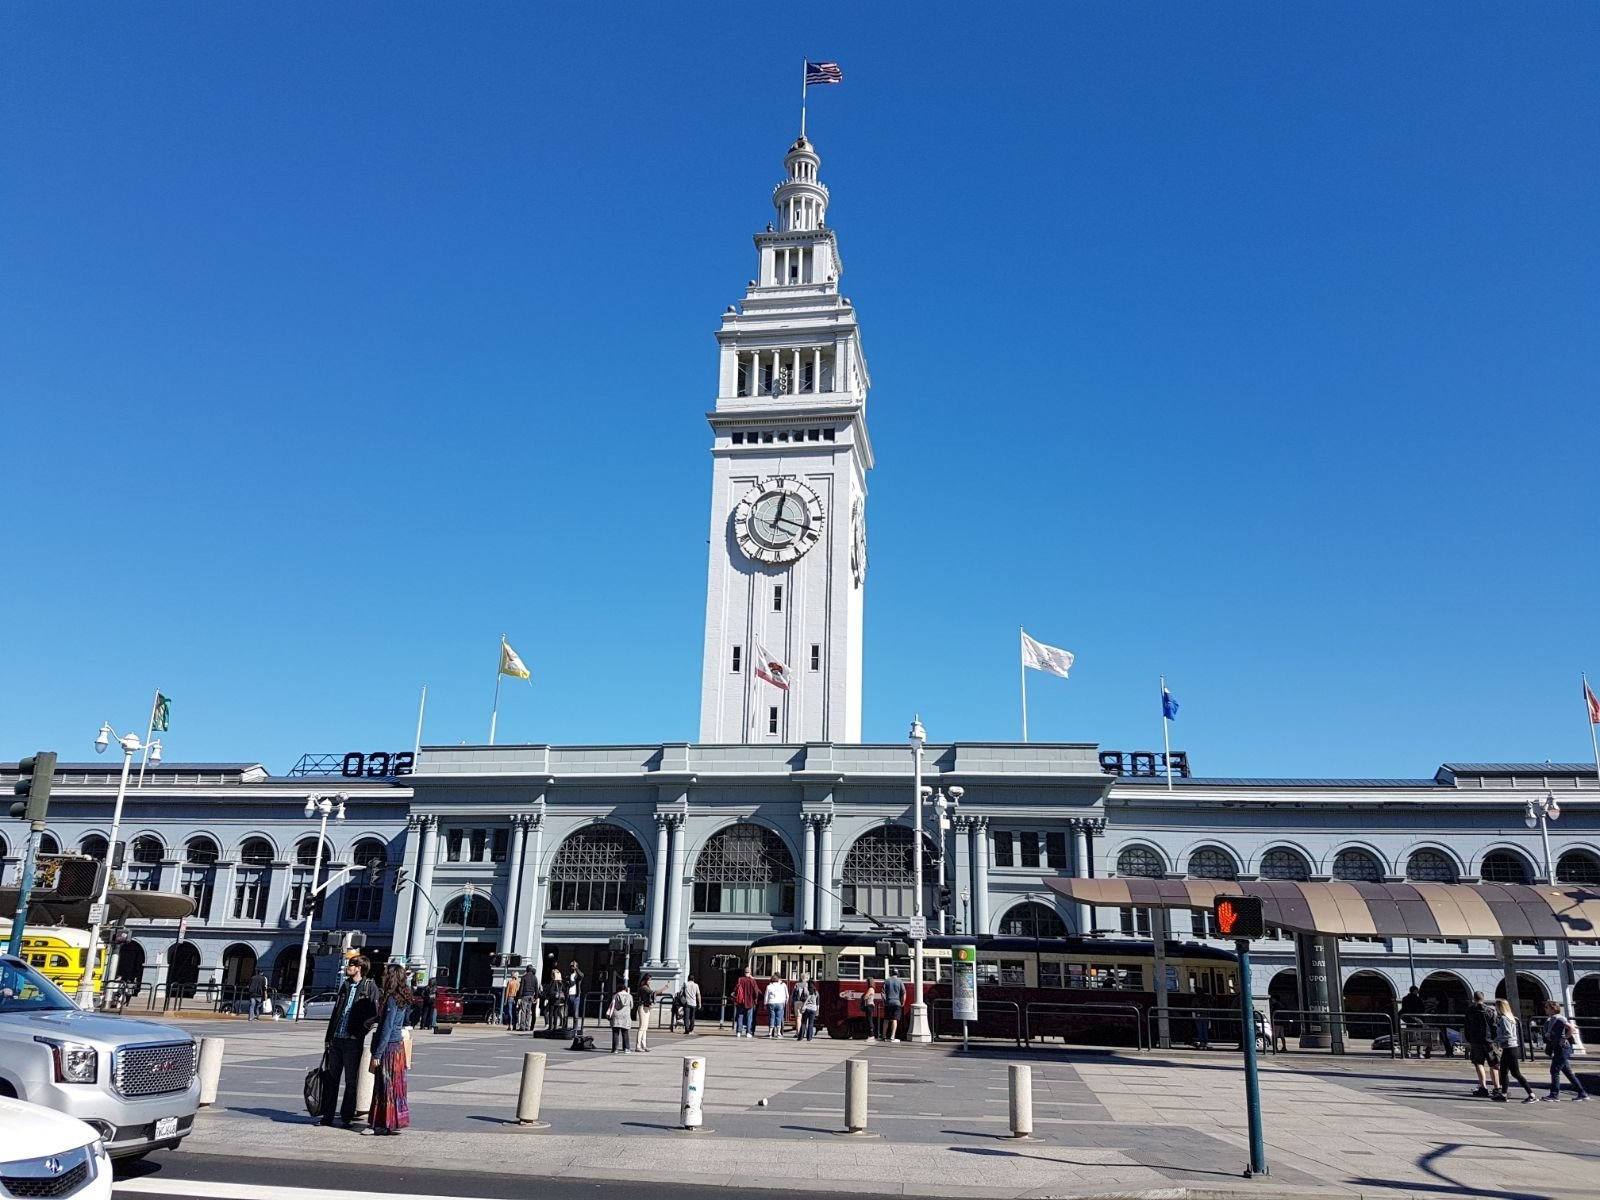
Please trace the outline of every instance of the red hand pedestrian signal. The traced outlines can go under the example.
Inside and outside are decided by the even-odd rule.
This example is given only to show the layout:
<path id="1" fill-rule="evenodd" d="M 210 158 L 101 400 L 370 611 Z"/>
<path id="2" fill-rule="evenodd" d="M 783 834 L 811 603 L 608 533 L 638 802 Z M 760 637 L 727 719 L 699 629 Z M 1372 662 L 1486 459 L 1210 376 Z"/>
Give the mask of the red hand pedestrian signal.
<path id="1" fill-rule="evenodd" d="M 1265 935 L 1262 901 L 1258 897 L 1238 896 L 1218 897 L 1214 902 L 1213 913 L 1214 924 L 1220 936 L 1238 939 L 1258 939 Z"/>

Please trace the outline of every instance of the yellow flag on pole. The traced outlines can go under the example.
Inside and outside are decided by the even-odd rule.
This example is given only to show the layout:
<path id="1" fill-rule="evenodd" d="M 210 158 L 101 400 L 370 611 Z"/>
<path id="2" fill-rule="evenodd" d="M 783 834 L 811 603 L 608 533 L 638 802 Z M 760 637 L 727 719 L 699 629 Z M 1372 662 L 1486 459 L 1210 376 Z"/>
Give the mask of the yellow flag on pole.
<path id="1" fill-rule="evenodd" d="M 517 654 L 503 638 L 502 641 L 502 653 L 499 674 L 506 675 L 526 680 L 531 679 L 531 673 Z"/>

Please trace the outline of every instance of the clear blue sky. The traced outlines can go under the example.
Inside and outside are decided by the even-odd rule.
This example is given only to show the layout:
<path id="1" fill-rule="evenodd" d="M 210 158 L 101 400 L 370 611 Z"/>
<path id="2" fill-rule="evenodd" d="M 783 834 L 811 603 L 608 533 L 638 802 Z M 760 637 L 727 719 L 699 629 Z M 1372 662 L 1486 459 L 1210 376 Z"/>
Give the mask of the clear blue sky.
<path id="1" fill-rule="evenodd" d="M 296 4 L 115 6 L 26 2 L 0 8 L 0 395 L 6 432 L 5 585 L 0 594 L 0 758 L 47 748 L 81 759 L 102 719 L 142 732 L 153 688 L 176 697 L 168 758 L 261 761 L 282 772 L 303 752 L 409 747 L 424 682 L 430 742 L 484 739 L 502 631 L 534 669 L 534 686 L 506 686 L 501 741 L 683 741 L 696 737 L 717 321 L 743 289 L 797 117 L 801 57 L 840 61 L 845 85 L 814 91 L 810 119 L 874 378 L 865 738 L 898 742 L 919 710 L 934 741 L 1018 737 L 1017 626 L 1079 655 L 1071 681 L 1031 677 L 1033 737 L 1159 748 L 1158 674 L 1184 706 L 1173 733 L 1202 774 L 1417 776 L 1448 760 L 1586 760 L 1578 671 L 1599 673 L 1600 317 L 1600 7 L 1590 3 L 837 5 Z"/>

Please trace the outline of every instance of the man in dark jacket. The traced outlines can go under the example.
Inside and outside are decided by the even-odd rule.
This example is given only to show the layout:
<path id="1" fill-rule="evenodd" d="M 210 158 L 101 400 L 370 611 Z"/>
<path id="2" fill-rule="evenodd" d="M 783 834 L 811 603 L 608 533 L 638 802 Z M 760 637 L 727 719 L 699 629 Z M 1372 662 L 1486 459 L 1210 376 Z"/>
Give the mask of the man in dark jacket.
<path id="1" fill-rule="evenodd" d="M 1469 1059 L 1477 1075 L 1478 1087 L 1472 1094 L 1477 1097 L 1487 1097 L 1491 1095 L 1489 1085 L 1494 1076 L 1490 1070 L 1491 1046 L 1495 1033 L 1497 1015 L 1493 1006 L 1486 1001 L 1483 991 L 1474 992 L 1473 1002 L 1465 1014 L 1464 1033 Z"/>
<path id="2" fill-rule="evenodd" d="M 269 981 L 265 973 L 258 967 L 248 982 L 249 1014 L 249 1020 L 257 1020 L 261 1015 L 268 996 Z"/>
<path id="3" fill-rule="evenodd" d="M 343 1103 L 339 1107 L 339 1122 L 348 1129 L 353 1123 L 356 1110 L 356 1096 L 359 1073 L 363 1068 L 363 1047 L 366 1036 L 377 1022 L 379 993 L 374 982 L 367 978 L 371 963 L 364 957 L 356 956 L 346 962 L 346 977 L 337 994 L 329 1020 L 325 1039 L 327 1072 L 324 1082 L 321 1126 L 334 1125 L 334 1110 L 339 1097 L 341 1078 L 344 1083 Z"/>

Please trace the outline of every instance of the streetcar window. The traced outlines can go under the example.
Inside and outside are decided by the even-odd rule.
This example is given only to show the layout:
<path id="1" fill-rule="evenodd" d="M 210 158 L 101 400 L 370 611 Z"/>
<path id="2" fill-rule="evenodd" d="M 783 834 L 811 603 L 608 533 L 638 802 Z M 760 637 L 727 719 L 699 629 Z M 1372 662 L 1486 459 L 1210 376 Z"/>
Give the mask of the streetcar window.
<path id="1" fill-rule="evenodd" d="M 860 980 L 864 979 L 863 968 L 863 958 L 858 955 L 841 956 L 838 960 L 838 979 L 843 980 Z"/>
<path id="2" fill-rule="evenodd" d="M 1060 962 L 1041 961 L 1039 965 L 1039 986 L 1045 988 L 1065 988 L 1064 964 Z"/>
<path id="3" fill-rule="evenodd" d="M 752 974 L 758 976 L 769 977 L 771 972 L 771 955 L 754 955 L 751 959 L 751 968 Z"/>
<path id="4" fill-rule="evenodd" d="M 1001 959 L 999 965 L 999 983 L 1008 986 L 1026 986 L 1026 969 L 1024 960 Z"/>
<path id="5" fill-rule="evenodd" d="M 863 978 L 881 981 L 886 978 L 886 960 L 876 956 L 863 959 Z"/>

